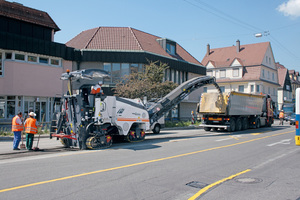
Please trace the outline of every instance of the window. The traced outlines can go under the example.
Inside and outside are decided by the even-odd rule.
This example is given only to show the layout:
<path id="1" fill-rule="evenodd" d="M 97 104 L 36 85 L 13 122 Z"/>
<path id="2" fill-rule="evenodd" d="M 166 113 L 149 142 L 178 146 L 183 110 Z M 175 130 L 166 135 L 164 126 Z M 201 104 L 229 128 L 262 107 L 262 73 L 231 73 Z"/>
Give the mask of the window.
<path id="1" fill-rule="evenodd" d="M 271 58 L 269 56 L 269 64 L 271 64 Z"/>
<path id="2" fill-rule="evenodd" d="M 220 90 L 223 92 L 225 92 L 225 86 L 220 86 Z"/>
<path id="3" fill-rule="evenodd" d="M 251 88 L 251 92 L 254 92 L 254 85 L 251 85 L 250 88 Z"/>
<path id="4" fill-rule="evenodd" d="M 220 78 L 225 78 L 226 76 L 226 70 L 220 70 Z"/>
<path id="5" fill-rule="evenodd" d="M 238 69 L 233 69 L 233 77 L 239 77 L 239 69 L 237 68 Z"/>
<path id="6" fill-rule="evenodd" d="M 51 65 L 54 65 L 59 66 L 60 64 L 58 63 L 60 63 L 58 59 L 51 59 Z"/>
<path id="7" fill-rule="evenodd" d="M 288 85 L 286 85 L 286 90 L 290 91 L 288 90 L 290 90 L 290 86 Z"/>
<path id="8" fill-rule="evenodd" d="M 272 93 L 270 92 L 271 90 L 269 86 L 268 89 L 268 94 Z"/>
<path id="9" fill-rule="evenodd" d="M 5 53 L 5 58 L 8 59 L 12 59 L 12 53 Z"/>
<path id="10" fill-rule="evenodd" d="M 274 81 L 275 80 L 275 76 L 273 72 L 272 74 L 272 80 Z"/>
<path id="11" fill-rule="evenodd" d="M 130 64 L 130 73 L 138 73 L 139 69 L 139 68 L 138 64 Z"/>
<path id="12" fill-rule="evenodd" d="M 174 45 L 167 43 L 166 45 L 166 49 L 168 53 L 172 55 L 176 55 L 175 49 L 175 45 Z"/>
<path id="13" fill-rule="evenodd" d="M 240 92 L 244 92 L 244 85 L 239 85 L 238 88 L 239 93 Z"/>
<path id="14" fill-rule="evenodd" d="M 48 58 L 40 57 L 39 58 L 39 63 L 48 64 Z"/>
<path id="15" fill-rule="evenodd" d="M 203 93 L 207 93 L 207 87 L 203 87 Z"/>
<path id="16" fill-rule="evenodd" d="M 0 96 L 0 118 L 4 118 L 5 116 L 5 107 L 6 103 L 4 97 Z M 1 53 L 0 55 L 2 55 Z"/>
<path id="17" fill-rule="evenodd" d="M 25 55 L 21 54 L 15 54 L 15 60 L 20 60 L 25 61 Z"/>
<path id="18" fill-rule="evenodd" d="M 0 52 L 0 77 L 3 76 L 2 52 Z M 0 116 L 1 119 L 1 116 Z M 1 108 L 0 108 L 1 109 Z M 0 110 L 1 111 L 1 110 Z"/>
<path id="19" fill-rule="evenodd" d="M 212 71 L 210 70 L 211 71 L 207 71 L 207 76 L 212 76 Z"/>
<path id="20" fill-rule="evenodd" d="M 268 70 L 268 74 L 267 72 L 268 75 L 267 78 L 270 79 L 270 74 Z"/>
<path id="21" fill-rule="evenodd" d="M 28 56 L 28 62 L 37 62 L 37 57 L 35 56 Z"/>
<path id="22" fill-rule="evenodd" d="M 262 77 L 264 78 L 265 77 L 264 70 L 263 68 L 262 70 Z"/>
<path id="23" fill-rule="evenodd" d="M 256 92 L 260 92 L 260 85 L 256 85 Z"/>
<path id="24" fill-rule="evenodd" d="M 122 63 L 121 66 L 121 77 L 125 77 L 123 76 L 128 75 L 130 74 L 130 71 L 129 64 L 125 63 Z"/>
<path id="25" fill-rule="evenodd" d="M 121 72 L 120 63 L 112 63 L 112 81 L 115 83 L 119 81 L 120 79 Z"/>

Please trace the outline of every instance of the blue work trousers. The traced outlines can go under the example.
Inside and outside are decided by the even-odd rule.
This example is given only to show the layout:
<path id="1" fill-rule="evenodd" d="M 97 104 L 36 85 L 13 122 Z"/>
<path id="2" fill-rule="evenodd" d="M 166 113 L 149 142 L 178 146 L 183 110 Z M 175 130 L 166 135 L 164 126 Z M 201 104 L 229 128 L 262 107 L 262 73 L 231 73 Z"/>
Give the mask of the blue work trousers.
<path id="1" fill-rule="evenodd" d="M 14 131 L 14 136 L 13 145 L 13 149 L 17 149 L 21 140 L 21 131 Z"/>

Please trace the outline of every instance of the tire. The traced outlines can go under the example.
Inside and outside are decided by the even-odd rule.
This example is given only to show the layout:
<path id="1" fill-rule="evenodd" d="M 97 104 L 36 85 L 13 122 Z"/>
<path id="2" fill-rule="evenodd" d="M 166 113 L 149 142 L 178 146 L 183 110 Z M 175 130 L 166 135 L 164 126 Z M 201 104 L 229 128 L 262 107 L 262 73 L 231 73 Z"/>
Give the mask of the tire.
<path id="1" fill-rule="evenodd" d="M 261 127 L 260 119 L 257 119 L 256 122 L 256 127 L 257 129 Z"/>
<path id="2" fill-rule="evenodd" d="M 159 134 L 161 129 L 161 128 L 159 124 L 155 124 L 154 129 L 153 127 L 152 131 L 154 134 Z"/>
<path id="3" fill-rule="evenodd" d="M 234 118 L 231 118 L 230 121 L 230 126 L 228 130 L 230 132 L 234 132 L 235 131 L 236 123 Z"/>
<path id="4" fill-rule="evenodd" d="M 205 132 L 206 131 L 210 131 L 212 129 L 209 127 L 204 127 Z"/>
<path id="5" fill-rule="evenodd" d="M 247 118 L 243 118 L 242 121 L 242 130 L 247 130 L 249 127 L 249 123 Z"/>
<path id="6" fill-rule="evenodd" d="M 241 131 L 242 129 L 242 123 L 241 118 L 238 118 L 236 122 L 236 129 L 235 127 L 236 131 Z"/>

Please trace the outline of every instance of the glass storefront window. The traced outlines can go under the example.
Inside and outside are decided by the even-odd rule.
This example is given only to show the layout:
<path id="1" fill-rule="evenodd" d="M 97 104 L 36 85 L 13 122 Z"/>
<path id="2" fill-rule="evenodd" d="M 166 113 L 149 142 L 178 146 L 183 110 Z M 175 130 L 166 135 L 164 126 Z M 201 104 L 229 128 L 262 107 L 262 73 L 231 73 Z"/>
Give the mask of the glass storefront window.
<path id="1" fill-rule="evenodd" d="M 112 72 L 111 67 L 111 63 L 104 63 L 103 65 L 103 69 L 109 73 L 111 76 L 111 70 Z M 111 78 L 105 78 L 104 81 L 104 83 L 111 83 Z"/>
<path id="2" fill-rule="evenodd" d="M 119 81 L 120 81 L 121 73 L 120 63 L 113 63 L 112 66 L 112 82 L 115 83 Z"/>
<path id="3" fill-rule="evenodd" d="M 5 101 L 4 97 L 0 97 L 0 118 L 4 118 L 5 116 Z"/>
<path id="4" fill-rule="evenodd" d="M 139 70 L 139 65 L 137 64 L 130 64 L 130 73 L 137 73 Z"/>
<path id="5" fill-rule="evenodd" d="M 6 118 L 13 118 L 15 114 L 15 101 L 7 101 L 7 114 Z"/>
<path id="6" fill-rule="evenodd" d="M 130 71 L 129 64 L 125 63 L 122 63 L 121 68 L 121 77 L 123 77 L 130 74 Z"/>

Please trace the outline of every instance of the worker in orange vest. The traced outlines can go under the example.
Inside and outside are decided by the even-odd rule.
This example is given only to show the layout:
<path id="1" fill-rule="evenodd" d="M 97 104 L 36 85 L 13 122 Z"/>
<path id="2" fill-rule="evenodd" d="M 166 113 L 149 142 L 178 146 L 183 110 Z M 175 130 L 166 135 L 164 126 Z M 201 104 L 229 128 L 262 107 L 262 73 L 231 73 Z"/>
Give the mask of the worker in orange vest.
<path id="1" fill-rule="evenodd" d="M 94 86 L 92 86 L 91 90 L 91 94 L 100 94 L 98 93 L 103 94 L 103 92 L 101 88 L 101 87 L 103 83 L 104 82 L 100 81 Z"/>
<path id="2" fill-rule="evenodd" d="M 284 115 L 284 113 L 282 109 L 279 114 L 279 117 L 280 121 L 279 125 L 283 125 Z"/>
<path id="3" fill-rule="evenodd" d="M 27 150 L 32 150 L 33 143 L 34 139 L 34 135 L 38 132 L 38 127 L 42 127 L 39 125 L 38 125 L 37 121 L 34 117 L 37 115 L 33 112 L 30 112 L 29 114 L 29 118 L 26 119 L 25 124 L 26 140 L 26 146 Z"/>
<path id="4" fill-rule="evenodd" d="M 22 116 L 22 112 L 18 112 L 16 116 L 12 119 L 12 131 L 14 134 L 13 146 L 13 150 L 21 150 L 18 148 L 21 138 L 21 133 L 23 130 Z"/>

